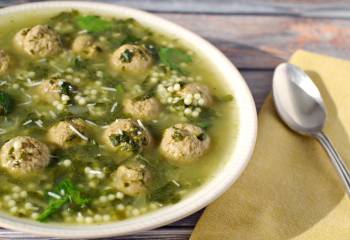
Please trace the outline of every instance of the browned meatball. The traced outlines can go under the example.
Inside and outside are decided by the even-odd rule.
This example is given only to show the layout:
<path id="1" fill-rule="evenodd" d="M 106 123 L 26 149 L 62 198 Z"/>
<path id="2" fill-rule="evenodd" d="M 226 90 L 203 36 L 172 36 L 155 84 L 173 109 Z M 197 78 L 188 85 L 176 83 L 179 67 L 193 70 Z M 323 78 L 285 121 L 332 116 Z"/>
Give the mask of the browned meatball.
<path id="1" fill-rule="evenodd" d="M 210 138 L 201 128 L 191 124 L 184 123 L 176 124 L 176 125 L 165 130 L 160 146 L 160 151 L 163 156 L 170 162 L 176 164 L 183 164 L 192 162 L 197 160 L 208 150 L 210 143 Z"/>
<path id="2" fill-rule="evenodd" d="M 98 53 L 102 51 L 101 47 L 96 44 L 96 43 L 90 35 L 78 35 L 74 40 L 72 44 L 72 48 L 73 52 L 74 52 L 81 55 L 82 56 L 88 58 L 94 58 Z"/>
<path id="3" fill-rule="evenodd" d="M 49 103 L 53 102 L 54 101 L 59 101 L 61 98 L 61 91 L 60 82 L 57 80 L 51 79 L 49 80 L 44 80 L 37 88 L 37 92 L 43 100 Z"/>
<path id="4" fill-rule="evenodd" d="M 69 120 L 61 121 L 54 125 L 48 130 L 47 137 L 48 141 L 57 146 L 63 148 L 67 148 L 74 145 L 79 144 L 84 144 L 88 142 L 88 130 L 87 125 L 84 120 L 80 119 L 76 118 L 78 119 L 73 119 Z"/>
<path id="5" fill-rule="evenodd" d="M 198 103 L 200 104 L 199 105 L 206 107 L 209 107 L 213 105 L 213 98 L 211 93 L 209 89 L 206 85 L 199 83 L 188 83 L 190 84 L 186 84 L 183 89 L 179 91 L 179 95 L 185 98 L 189 96 L 193 97 L 197 94 L 199 94 L 200 98 L 204 100 L 203 101 Z"/>
<path id="6" fill-rule="evenodd" d="M 36 92 L 40 97 L 40 99 L 49 103 L 53 103 L 55 101 L 61 101 L 63 96 L 66 95 L 65 98 L 70 97 L 65 93 L 72 94 L 76 91 L 76 90 L 75 86 L 71 85 L 69 82 L 61 80 L 55 79 L 51 79 L 47 80 L 44 80 L 40 85 L 36 87 Z"/>
<path id="7" fill-rule="evenodd" d="M 5 73 L 9 68 L 10 64 L 10 57 L 5 51 L 0 49 L 0 75 Z"/>
<path id="8" fill-rule="evenodd" d="M 159 115 L 161 111 L 161 106 L 159 102 L 156 98 L 153 97 L 145 99 L 137 100 L 126 99 L 124 102 L 124 109 L 123 107 L 124 112 L 132 117 L 137 119 L 148 120 L 156 119 Z"/>
<path id="9" fill-rule="evenodd" d="M 22 50 L 29 55 L 33 57 L 46 57 L 54 55 L 61 51 L 61 41 L 59 35 L 47 25 L 37 25 L 31 28 L 25 28 L 19 31 L 15 36 L 14 40 L 17 47 Z"/>
<path id="10" fill-rule="evenodd" d="M 1 148 L 0 153 L 1 163 L 2 167 L 6 168 L 10 172 L 16 174 L 26 174 L 38 170 L 45 168 L 49 164 L 50 158 L 50 154 L 49 150 L 47 146 L 41 142 L 33 138 L 25 136 L 19 136 L 14 138 L 13 138 L 4 144 Z"/>
<path id="11" fill-rule="evenodd" d="M 115 187 L 118 191 L 122 192 L 127 195 L 133 197 L 145 194 L 147 190 L 147 185 L 149 181 L 151 176 L 149 171 L 143 164 L 133 163 L 135 164 L 123 165 L 119 166 L 117 170 L 114 172 L 113 177 Z"/>
<path id="12" fill-rule="evenodd" d="M 148 130 L 141 125 L 140 126 L 140 121 L 136 121 L 129 119 L 117 119 L 116 121 L 109 125 L 104 132 L 102 138 L 103 142 L 109 147 L 114 150 L 121 152 L 127 153 L 131 153 L 131 154 L 140 152 L 152 144 L 152 138 Z"/>
<path id="13" fill-rule="evenodd" d="M 138 75 L 143 73 L 151 67 L 153 63 L 153 59 L 148 50 L 140 46 L 136 45 L 129 44 L 125 44 L 120 47 L 112 54 L 111 59 L 111 63 L 113 67 L 117 72 L 130 74 L 134 75 Z"/>

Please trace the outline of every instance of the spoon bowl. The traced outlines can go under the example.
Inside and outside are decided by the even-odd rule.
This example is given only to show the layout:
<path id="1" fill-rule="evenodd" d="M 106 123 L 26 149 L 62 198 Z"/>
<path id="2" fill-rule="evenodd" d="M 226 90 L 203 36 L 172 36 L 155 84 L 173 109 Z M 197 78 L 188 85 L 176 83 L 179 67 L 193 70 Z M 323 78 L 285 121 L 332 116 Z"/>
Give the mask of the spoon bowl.
<path id="1" fill-rule="evenodd" d="M 326 117 L 326 110 L 320 93 L 317 87 L 306 73 L 295 65 L 288 63 L 282 63 L 275 69 L 273 80 L 273 95 L 276 107 L 279 115 L 288 126 L 294 130 L 302 134 L 312 134 L 322 131 Z"/>

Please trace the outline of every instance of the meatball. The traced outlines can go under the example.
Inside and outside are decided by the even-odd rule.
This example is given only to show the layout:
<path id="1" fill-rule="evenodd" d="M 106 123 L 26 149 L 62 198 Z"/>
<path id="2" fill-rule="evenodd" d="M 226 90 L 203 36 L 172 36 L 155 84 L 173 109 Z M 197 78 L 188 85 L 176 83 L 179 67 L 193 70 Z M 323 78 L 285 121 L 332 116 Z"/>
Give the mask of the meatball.
<path id="1" fill-rule="evenodd" d="M 37 92 L 41 97 L 44 100 L 49 103 L 53 102 L 54 101 L 59 101 L 61 98 L 61 88 L 58 80 L 55 80 L 52 79 L 48 80 L 44 80 L 37 88 Z"/>
<path id="2" fill-rule="evenodd" d="M 77 118 L 75 119 L 61 121 L 54 125 L 48 130 L 47 134 L 47 138 L 49 142 L 59 147 L 64 149 L 77 144 L 83 144 L 87 143 L 88 139 L 87 135 L 88 129 L 86 124 L 84 120 Z"/>
<path id="3" fill-rule="evenodd" d="M 147 184 L 150 179 L 150 173 L 144 165 L 135 163 L 136 164 L 123 165 L 119 166 L 117 170 L 113 173 L 113 180 L 115 188 L 119 191 L 129 196 L 133 197 L 145 194 L 147 190 Z"/>
<path id="4" fill-rule="evenodd" d="M 53 103 L 55 101 L 60 101 L 62 100 L 62 96 L 65 95 L 68 97 L 75 91 L 75 86 L 72 85 L 68 82 L 62 80 L 54 79 L 48 79 L 50 80 L 45 80 L 38 86 L 37 87 L 36 91 L 38 95 L 39 95 L 41 99 L 49 103 Z"/>
<path id="5" fill-rule="evenodd" d="M 112 149 L 120 152 L 127 153 L 136 153 L 140 152 L 151 145 L 152 145 L 152 138 L 149 132 L 143 125 L 140 120 L 136 121 L 129 119 L 117 119 L 116 121 L 109 125 L 107 129 L 104 132 L 102 138 L 103 142 Z"/>
<path id="6" fill-rule="evenodd" d="M 159 115 L 161 110 L 161 106 L 159 102 L 156 98 L 152 97 L 148 98 L 139 100 L 134 100 L 128 99 L 124 101 L 124 112 L 132 117 L 137 119 L 148 120 L 156 119 Z"/>
<path id="7" fill-rule="evenodd" d="M 197 93 L 201 97 L 199 98 L 204 100 L 201 102 L 199 102 L 201 106 L 208 107 L 212 106 L 213 104 L 213 98 L 209 89 L 207 86 L 199 83 L 190 83 L 186 85 L 185 85 L 183 89 L 180 92 L 179 90 L 179 95 L 185 98 L 186 96 L 190 96 L 189 95 L 194 97 Z"/>
<path id="8" fill-rule="evenodd" d="M 14 42 L 16 47 L 18 47 L 18 48 L 23 50 L 24 40 L 26 36 L 31 29 L 32 28 L 25 28 L 21 29 L 19 32 L 18 31 L 14 37 Z"/>
<path id="9" fill-rule="evenodd" d="M 72 44 L 72 51 L 83 56 L 84 57 L 88 58 L 92 58 L 96 56 L 98 52 L 101 52 L 102 50 L 94 41 L 92 37 L 89 35 L 78 35 L 74 40 Z"/>
<path id="10" fill-rule="evenodd" d="M 10 57 L 5 51 L 0 49 L 0 75 L 5 73 L 8 69 L 10 64 Z"/>
<path id="11" fill-rule="evenodd" d="M 19 31 L 15 36 L 14 40 L 16 45 L 26 53 L 31 56 L 36 57 L 46 57 L 54 55 L 58 53 L 61 49 L 61 41 L 59 35 L 47 25 L 37 25 L 31 28 L 26 28 Z"/>
<path id="12" fill-rule="evenodd" d="M 38 170 L 45 168 L 49 164 L 50 158 L 50 154 L 49 150 L 47 146 L 41 142 L 33 138 L 26 136 L 19 136 L 14 138 L 13 138 L 4 144 L 1 148 L 0 153 L 1 163 L 2 167 L 6 168 L 10 172 L 16 174 L 26 174 Z"/>
<path id="13" fill-rule="evenodd" d="M 143 73 L 151 67 L 153 63 L 152 57 L 148 50 L 143 47 L 135 45 L 129 44 L 125 44 L 120 47 L 112 54 L 111 59 L 111 63 L 114 68 L 117 72 L 121 72 L 133 75 L 138 75 Z"/>
<path id="14" fill-rule="evenodd" d="M 176 125 L 165 130 L 162 140 L 160 144 L 160 151 L 163 156 L 170 162 L 174 164 L 183 164 L 192 162 L 199 159 L 208 149 L 210 144 L 210 138 L 201 128 L 191 124 L 184 123 L 176 124 Z"/>

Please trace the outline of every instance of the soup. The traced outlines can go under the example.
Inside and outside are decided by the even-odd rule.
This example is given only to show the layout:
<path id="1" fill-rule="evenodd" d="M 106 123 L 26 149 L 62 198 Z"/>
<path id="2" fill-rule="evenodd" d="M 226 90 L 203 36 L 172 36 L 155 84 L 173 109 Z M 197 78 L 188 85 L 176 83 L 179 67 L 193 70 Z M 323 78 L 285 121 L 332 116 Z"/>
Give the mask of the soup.
<path id="1" fill-rule="evenodd" d="M 234 97 L 230 95 L 205 60 L 183 42 L 144 27 L 132 19 L 117 19 L 70 11 L 50 17 L 23 17 L 1 28 L 0 35 L 0 172 L 0 208 L 12 215 L 44 222 L 91 224 L 122 220 L 140 215 L 179 201 L 210 179 L 229 154 L 238 124 L 235 118 Z"/>

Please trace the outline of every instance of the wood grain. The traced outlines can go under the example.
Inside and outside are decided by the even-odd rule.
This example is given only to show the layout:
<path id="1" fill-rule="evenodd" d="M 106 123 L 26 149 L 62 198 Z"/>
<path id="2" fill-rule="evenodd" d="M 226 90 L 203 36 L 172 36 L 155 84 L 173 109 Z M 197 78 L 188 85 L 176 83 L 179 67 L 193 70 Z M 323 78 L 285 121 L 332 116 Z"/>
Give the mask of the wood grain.
<path id="1" fill-rule="evenodd" d="M 170 0 L 166 1 L 162 0 L 104 0 L 99 2 L 113 3 L 156 12 L 170 12 L 193 13 L 224 14 L 255 15 L 285 15 L 303 17 L 332 18 L 350 18 L 350 2 L 345 0 L 338 0 L 334 1 L 324 0 L 306 0 L 302 1 L 298 0 L 226 0 L 215 1 L 211 0 Z M 25 2 L 32 2 L 34 1 L 22 0 L 0 0 L 0 6 L 4 6 L 17 4 Z"/>
<path id="2" fill-rule="evenodd" d="M 129 236 L 114 238 L 106 238 L 104 239 L 127 240 L 141 240 L 139 239 L 156 240 L 162 239 L 171 240 L 181 240 L 188 239 L 192 231 L 192 228 L 182 228 L 164 228 L 152 230 L 136 234 Z M 7 240 L 9 239 L 14 240 L 58 240 L 61 238 L 53 238 L 39 237 L 35 235 L 12 231 L 4 229 L 1 229 L 0 234 L 0 239 Z"/>
<path id="3" fill-rule="evenodd" d="M 207 39 L 225 53 L 228 58 L 240 69 L 274 69 L 277 64 L 288 59 L 292 53 L 299 49 L 303 49 L 346 59 L 350 59 L 350 20 L 338 19 L 331 20 L 327 19 L 299 18 L 279 16 L 239 16 L 207 15 L 179 14 L 163 14 L 158 15 L 177 23 Z"/>

